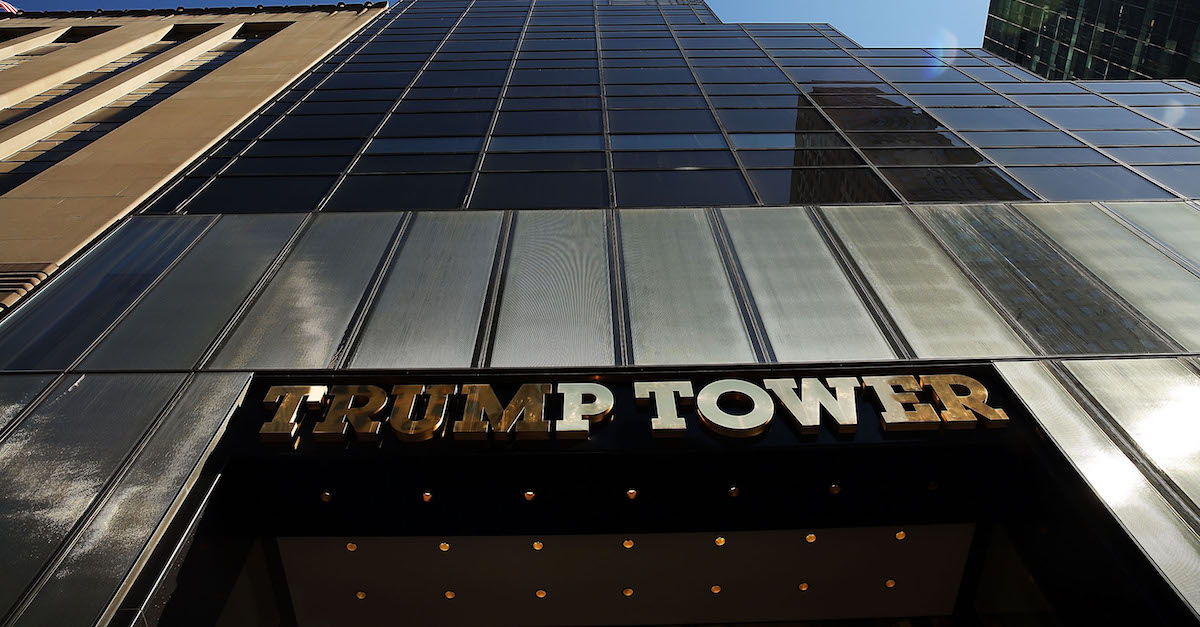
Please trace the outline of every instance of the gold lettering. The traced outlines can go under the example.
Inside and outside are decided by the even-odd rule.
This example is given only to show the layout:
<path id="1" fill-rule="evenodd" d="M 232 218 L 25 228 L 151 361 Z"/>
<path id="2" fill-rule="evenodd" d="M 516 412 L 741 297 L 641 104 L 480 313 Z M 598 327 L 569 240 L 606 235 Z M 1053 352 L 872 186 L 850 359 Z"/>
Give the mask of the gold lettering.
<path id="1" fill-rule="evenodd" d="M 851 433 L 856 430 L 857 424 L 856 389 L 860 383 L 856 377 L 835 377 L 826 379 L 824 385 L 818 378 L 803 378 L 800 384 L 801 394 L 796 395 L 797 382 L 793 379 L 772 379 L 764 380 L 764 386 L 776 395 L 790 414 L 802 433 L 813 434 L 819 431 L 822 408 L 833 418 L 838 433 Z M 830 393 L 829 388 L 836 390 L 836 397 Z"/>
<path id="2" fill-rule="evenodd" d="M 696 399 L 697 409 L 703 425 L 715 433 L 725 436 L 743 438 L 753 437 L 767 430 L 774 415 L 774 401 L 766 391 L 758 386 L 747 381 L 734 379 L 726 379 L 713 382 L 703 387 Z M 748 412 L 742 415 L 732 414 L 722 409 L 718 403 L 723 396 L 730 396 L 739 402 L 749 404 L 750 408 Z"/>
<path id="3" fill-rule="evenodd" d="M 314 425 L 313 436 L 316 441 L 334 442 L 343 440 L 348 429 L 352 429 L 356 439 L 366 441 L 377 441 L 382 427 L 382 422 L 373 418 L 387 405 L 388 395 L 382 388 L 370 385 L 332 386 L 328 393 L 331 397 L 330 407 L 324 418 Z"/>
<path id="4" fill-rule="evenodd" d="M 449 397 L 457 392 L 457 386 L 440 384 L 427 386 L 419 385 L 398 385 L 393 387 L 392 394 L 397 397 L 389 421 L 393 434 L 402 441 L 424 441 L 432 439 L 441 432 L 445 424 Z M 423 418 L 413 420 L 418 395 L 428 395 Z"/>
<path id="5" fill-rule="evenodd" d="M 922 375 L 921 385 L 930 387 L 938 401 L 944 406 L 941 416 L 948 427 L 968 427 L 977 421 L 976 414 L 986 418 L 988 426 L 1001 426 L 1009 420 L 1004 410 L 987 406 L 988 389 L 977 380 L 963 375 L 949 374 L 951 375 Z M 955 388 L 966 389 L 966 396 L 958 393 Z"/>
<path id="6" fill-rule="evenodd" d="M 884 408 L 882 415 L 882 422 L 884 429 L 913 430 L 937 428 L 940 421 L 933 407 L 928 404 L 920 403 L 914 392 L 920 391 L 922 387 L 913 376 L 885 376 L 863 377 L 864 384 L 873 388 Z M 905 404 L 913 404 L 913 410 L 907 410 Z"/>
<path id="7" fill-rule="evenodd" d="M 463 418 L 454 424 L 453 432 L 456 438 L 473 439 L 485 439 L 489 432 L 501 434 L 516 432 L 516 437 L 523 439 L 549 439 L 549 423 L 543 419 L 544 396 L 554 391 L 551 383 L 523 384 L 506 407 L 502 407 L 491 386 L 487 384 L 467 384 L 462 386 L 462 391 L 467 397 Z"/>
<path id="8" fill-rule="evenodd" d="M 642 404 L 648 403 L 651 398 L 655 404 L 656 414 L 651 420 L 652 432 L 655 437 L 681 437 L 686 431 L 686 421 L 678 415 L 678 404 L 676 400 L 676 394 L 682 399 L 692 398 L 694 394 L 692 384 L 688 381 L 662 381 L 658 382 L 634 382 L 635 398 Z"/>
<path id="9" fill-rule="evenodd" d="M 312 409 L 318 409 L 322 404 L 327 390 L 326 386 L 272 386 L 268 391 L 263 404 L 268 409 L 278 406 L 271 421 L 264 423 L 260 428 L 260 439 L 269 442 L 291 442 L 295 437 L 300 427 L 299 418 L 302 406 Z"/>
<path id="10" fill-rule="evenodd" d="M 557 392 L 563 396 L 562 420 L 556 421 L 554 426 L 556 437 L 563 439 L 584 439 L 588 437 L 590 424 L 602 422 L 607 419 L 614 404 L 613 393 L 604 385 L 593 383 L 562 383 L 557 385 Z M 585 403 L 584 396 L 591 396 L 593 400 Z"/>

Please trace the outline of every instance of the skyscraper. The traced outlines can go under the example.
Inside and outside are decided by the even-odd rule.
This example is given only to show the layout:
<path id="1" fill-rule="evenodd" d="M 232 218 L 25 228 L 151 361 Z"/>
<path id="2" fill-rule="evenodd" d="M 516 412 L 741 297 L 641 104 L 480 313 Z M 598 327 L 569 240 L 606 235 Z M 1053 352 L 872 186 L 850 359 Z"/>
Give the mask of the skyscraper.
<path id="1" fill-rule="evenodd" d="M 1112 79 L 1116 80 L 1185 78 L 1194 81 L 1200 78 L 1200 8 L 1185 0 L 1072 0 L 1068 2 L 1039 3 L 1022 0 L 992 0 L 987 20 L 984 42 L 985 49 L 1049 79 Z"/>
<path id="2" fill-rule="evenodd" d="M 913 624 L 1180 624 L 1197 619 L 1200 513 L 1194 400 L 1200 397 L 1200 87 L 1188 81 L 1046 81 L 981 49 L 864 49 L 827 24 L 725 24 L 700 0 L 404 0 L 390 6 L 146 197 L 0 318 L 0 544 L 11 560 L 0 573 L 0 603 L 10 624 L 667 624 L 909 620 Z"/>

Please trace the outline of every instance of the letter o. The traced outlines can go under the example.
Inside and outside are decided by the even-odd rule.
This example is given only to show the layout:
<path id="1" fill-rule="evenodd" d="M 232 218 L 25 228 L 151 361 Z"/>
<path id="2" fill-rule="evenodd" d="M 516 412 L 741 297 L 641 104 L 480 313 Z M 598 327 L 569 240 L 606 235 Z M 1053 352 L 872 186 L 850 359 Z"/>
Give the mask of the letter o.
<path id="1" fill-rule="evenodd" d="M 746 438 L 755 436 L 765 431 L 774 415 L 775 407 L 773 399 L 766 390 L 747 381 L 734 379 L 725 379 L 712 382 L 704 387 L 696 397 L 696 402 L 702 423 L 709 429 L 718 434 L 731 437 Z M 742 415 L 730 414 L 719 407 L 719 400 L 729 393 L 752 405 L 750 411 Z"/>

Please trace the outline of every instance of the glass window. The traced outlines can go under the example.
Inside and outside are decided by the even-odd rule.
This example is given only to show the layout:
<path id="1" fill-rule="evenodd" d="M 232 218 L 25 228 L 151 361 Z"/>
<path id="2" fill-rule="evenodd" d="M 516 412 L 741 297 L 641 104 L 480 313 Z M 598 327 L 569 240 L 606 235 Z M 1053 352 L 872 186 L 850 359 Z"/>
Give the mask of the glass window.
<path id="1" fill-rule="evenodd" d="M 967 132 L 962 135 L 976 145 L 982 147 L 1021 146 L 1083 146 L 1082 142 L 1061 131 L 1017 131 L 1011 132 L 1001 131 L 993 132 Z"/>
<path id="2" fill-rule="evenodd" d="M 936 201 L 957 202 L 1036 200 L 1038 198 L 998 168 L 974 167 L 901 168 L 881 168 L 881 172 L 907 200 L 915 202 Z"/>
<path id="3" fill-rule="evenodd" d="M 684 169 L 707 168 L 734 168 L 738 167 L 732 153 L 726 150 L 706 150 L 702 151 L 658 151 L 616 152 L 612 154 L 614 169 Z"/>
<path id="4" fill-rule="evenodd" d="M 602 100 L 597 97 L 565 97 L 561 98 L 551 97 L 541 98 L 505 98 L 502 105 L 502 111 L 564 110 L 577 110 L 602 109 Z"/>
<path id="5" fill-rule="evenodd" d="M 634 362 L 640 364 L 748 363 L 755 361 L 749 339 L 704 211 L 696 209 L 619 212 L 620 229 L 628 291 L 628 298 Z"/>
<path id="6" fill-rule="evenodd" d="M 599 133 L 603 132 L 603 121 L 601 111 L 534 111 L 500 112 L 493 133 L 506 135 L 517 134 L 578 134 Z"/>
<path id="7" fill-rule="evenodd" d="M 88 356 L 82 364 L 85 369 L 168 369 L 187 370 L 194 367 L 300 224 L 301 216 L 296 214 L 224 215 Z"/>
<path id="8" fill-rule="evenodd" d="M 246 150 L 245 155 L 249 157 L 329 155 L 354 155 L 362 145 L 362 139 L 324 139 L 322 140 L 291 140 L 273 141 L 261 140 L 256 142 Z"/>
<path id="9" fill-rule="evenodd" d="M 793 208 L 736 208 L 721 211 L 777 360 L 782 362 L 860 359 L 889 359 L 894 356 L 879 330 L 804 210 Z"/>
<path id="10" fill-rule="evenodd" d="M 1134 146 L 1138 145 L 1157 146 L 1200 145 L 1196 140 L 1175 131 L 1167 130 L 1157 130 L 1153 131 L 1081 131 L 1076 134 L 1083 139 L 1099 146 Z"/>
<path id="11" fill-rule="evenodd" d="M 606 83 L 656 84 L 661 83 L 695 83 L 691 70 L 685 68 L 648 68 L 628 69 L 618 68 L 614 69 L 606 68 L 604 72 L 604 79 Z"/>
<path id="12" fill-rule="evenodd" d="M 873 147 L 928 146 L 967 146 L 967 143 L 950 132 L 914 132 L 857 132 L 847 133 L 847 137 L 856 145 L 864 148 Z"/>
<path id="13" fill-rule="evenodd" d="M 1192 146 L 1164 147 L 1125 147 L 1107 148 L 1106 152 L 1127 163 L 1140 164 L 1163 163 L 1161 164 L 1200 163 L 1200 145 Z"/>
<path id="14" fill-rule="evenodd" d="M 1103 289 L 1071 260 L 1058 252 L 1003 206 L 917 206 L 913 208 L 985 288 L 994 295 L 997 302 L 1035 339 L 1046 354 L 1166 352 L 1172 350 L 1152 328 L 1131 314 L 1130 310 Z"/>
<path id="15" fill-rule="evenodd" d="M 1129 170 L 1118 166 L 1063 166 L 1059 167 L 1013 167 L 1009 169 L 1012 175 L 1036 191 L 1047 200 L 1117 200 L 1172 199 L 1176 197 Z"/>
<path id="16" fill-rule="evenodd" d="M 985 165 L 990 163 L 981 155 L 971 148 L 953 148 L 923 147 L 921 148 L 905 148 L 871 149 L 864 150 L 865 157 L 874 164 L 883 166 L 926 165 Z"/>
<path id="17" fill-rule="evenodd" d="M 880 81 L 880 77 L 865 67 L 789 67 L 785 68 L 786 75 L 798 83 L 826 83 L 875 82 Z"/>
<path id="18" fill-rule="evenodd" d="M 695 71 L 697 77 L 701 82 L 710 83 L 789 83 L 788 77 L 776 67 L 698 67 Z M 735 62 L 729 65 L 737 65 Z"/>
<path id="19" fill-rule="evenodd" d="M 483 147 L 483 137 L 420 137 L 418 138 L 381 138 L 372 140 L 364 152 L 373 154 L 388 153 L 437 153 L 460 152 L 477 152 Z"/>
<path id="20" fill-rule="evenodd" d="M 1159 94 L 1112 94 L 1107 97 L 1120 104 L 1128 106 L 1177 106 L 1200 105 L 1200 95 L 1183 93 L 1161 93 Z"/>
<path id="21" fill-rule="evenodd" d="M 1160 183 L 1169 187 L 1179 194 L 1189 198 L 1200 198 L 1200 165 L 1155 165 L 1153 166 L 1142 166 L 1136 169 Z"/>
<path id="22" fill-rule="evenodd" d="M 943 128 L 937 121 L 919 109 L 909 108 L 851 109 L 835 109 L 825 110 L 829 117 L 842 129 L 849 130 L 935 130 Z"/>
<path id="23" fill-rule="evenodd" d="M 884 307 L 919 357 L 958 357 L 1008 355 L 1026 355 L 1031 352 L 954 264 L 937 243 L 904 207 L 825 207 L 821 209 L 877 294 Z M 931 302 L 939 303 L 937 307 L 930 307 Z"/>
<path id="24" fill-rule="evenodd" d="M 930 108 L 930 112 L 955 130 L 1053 130 L 1053 126 L 1024 109 L 1014 108 Z"/>
<path id="25" fill-rule="evenodd" d="M 339 115 L 286 116 L 264 135 L 264 139 L 311 139 L 334 138 L 358 138 L 365 137 L 372 133 L 380 120 L 380 116 L 375 114 L 347 114 Z"/>
<path id="26" fill-rule="evenodd" d="M 503 217 L 500 212 L 465 212 L 416 212 L 366 322 L 349 364 L 351 368 L 448 367 L 470 368 Z"/>
<path id="27" fill-rule="evenodd" d="M 136 217 L 125 223 L 50 282 L 33 297 L 4 318 L 0 326 L 0 369 L 28 370 L 32 369 L 65 370 L 104 332 L 211 223 L 214 218 L 193 216 Z"/>
<path id="28" fill-rule="evenodd" d="M 1123 108 L 1111 107 L 1073 107 L 1069 108 L 1038 108 L 1033 111 L 1054 123 L 1069 130 L 1114 130 L 1129 129 L 1133 130 L 1162 128 L 1159 124 Z"/>
<path id="29" fill-rule="evenodd" d="M 611 109 L 636 108 L 707 108 L 707 103 L 702 96 L 608 96 L 606 105 Z"/>
<path id="30" fill-rule="evenodd" d="M 610 131 L 614 133 L 655 133 L 684 132 L 719 132 L 719 129 L 711 113 L 706 109 L 694 110 L 627 110 L 609 111 L 608 115 Z"/>
<path id="31" fill-rule="evenodd" d="M 470 178 L 469 174 L 439 174 L 426 174 L 352 175 L 346 178 L 330 199 L 324 209 L 332 211 L 391 210 L 429 208 L 433 209 L 460 208 Z"/>
<path id="32" fill-rule="evenodd" d="M 767 131 L 792 131 L 833 130 L 833 128 L 816 109 L 810 108 L 800 109 L 720 109 L 717 113 L 728 132 Z"/>
<path id="33" fill-rule="evenodd" d="M 1170 106 L 1163 107 L 1137 107 L 1135 111 L 1170 126 L 1183 129 L 1200 129 L 1200 107 Z"/>
<path id="34" fill-rule="evenodd" d="M 483 165 L 483 170 L 574 170 L 603 169 L 607 166 L 604 152 L 543 152 L 521 153 L 502 153 L 490 152 L 486 155 Z"/>
<path id="35" fill-rule="evenodd" d="M 482 135 L 486 133 L 492 118 L 492 112 L 425 113 L 395 114 L 389 117 L 379 133 L 380 136 L 388 137 L 407 136 L 442 136 L 465 135 Z"/>
<path id="36" fill-rule="evenodd" d="M 490 151 L 537 151 L 604 150 L 604 135 L 562 135 L 558 136 L 546 135 L 532 135 L 530 136 L 501 136 L 493 137 L 487 146 Z"/>
<path id="37" fill-rule="evenodd" d="M 733 205 L 756 204 L 740 170 L 698 170 L 694 171 L 666 170 L 661 171 L 620 171 L 614 173 L 617 203 L 621 207 L 666 206 L 689 206 L 718 204 Z"/>
<path id="38" fill-rule="evenodd" d="M 270 176 L 238 177 L 226 176 L 215 179 L 184 207 L 188 213 L 234 213 L 308 211 L 315 209 L 336 180 L 337 176 Z"/>
<path id="39" fill-rule="evenodd" d="M 354 174 L 375 173 L 383 173 L 457 171 L 472 171 L 477 160 L 477 153 L 452 154 L 434 154 L 418 153 L 416 154 L 365 154 L 356 162 L 350 172 Z"/>
<path id="40" fill-rule="evenodd" d="M 603 172 L 547 172 L 507 173 L 488 172 L 480 174 L 469 207 L 483 209 L 518 208 L 605 207 L 609 206 L 607 175 Z"/>
<path id="41" fill-rule="evenodd" d="M 955 69 L 947 66 L 909 68 L 903 67 L 876 67 L 874 71 L 889 81 L 914 82 L 932 81 L 945 82 L 971 82 L 972 78 Z"/>
<path id="42" fill-rule="evenodd" d="M 1112 160 L 1092 149 L 1083 147 L 1069 148 L 994 148 L 986 151 L 989 157 L 1001 165 L 1053 165 L 1060 164 L 1067 165 L 1114 164 Z"/>
<path id="43" fill-rule="evenodd" d="M 614 364 L 614 345 L 612 333 L 608 248 L 605 211 L 564 211 L 544 210 L 518 212 L 489 366 L 498 367 L 545 367 L 610 365 Z"/>
<path id="44" fill-rule="evenodd" d="M 1022 105 L 1033 107 L 1082 106 L 1111 106 L 1110 102 L 1099 96 L 1091 94 L 1019 94 L 1012 96 L 1012 100 Z"/>
<path id="45" fill-rule="evenodd" d="M 846 147 L 846 143 L 837 133 L 736 133 L 730 135 L 730 139 L 736 148 L 778 148 L 785 149 L 808 148 L 835 148 Z"/>
<path id="46" fill-rule="evenodd" d="M 764 204 L 778 205 L 822 203 L 890 202 L 898 200 L 882 180 L 868 168 L 839 168 L 835 169 L 753 169 L 747 171 Z"/>
<path id="47" fill-rule="evenodd" d="M 723 135 L 715 134 L 649 134 L 627 135 L 614 135 L 610 138 L 612 150 L 684 150 L 714 148 L 727 148 Z"/>
<path id="48" fill-rule="evenodd" d="M 745 167 L 806 167 L 856 165 L 864 165 L 863 161 L 853 149 L 809 149 L 807 150 L 739 150 L 738 155 Z"/>
<path id="49" fill-rule="evenodd" d="M 234 160 L 224 174 L 229 175 L 252 175 L 340 173 L 349 163 L 352 157 L 347 156 L 324 156 L 241 158 Z M 193 172 L 193 174 L 202 174 L 202 172 Z M 216 174 L 215 170 L 209 174 Z"/>

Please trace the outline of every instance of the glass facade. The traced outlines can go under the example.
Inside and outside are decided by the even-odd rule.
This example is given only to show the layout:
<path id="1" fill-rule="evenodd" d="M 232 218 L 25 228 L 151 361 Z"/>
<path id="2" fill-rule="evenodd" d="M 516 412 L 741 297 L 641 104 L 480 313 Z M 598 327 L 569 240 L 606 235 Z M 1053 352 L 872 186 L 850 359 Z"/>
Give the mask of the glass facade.
<path id="1" fill-rule="evenodd" d="M 0 490 L 1 530 L 47 529 L 0 581 L 0 618 L 63 623 L 105 615 L 105 594 L 126 584 L 110 573 L 139 559 L 140 543 L 188 497 L 188 489 L 249 385 L 314 378 L 418 377 L 423 395 L 445 389 L 441 410 L 483 407 L 469 388 L 523 374 L 594 381 L 658 373 L 759 375 L 781 369 L 980 368 L 994 374 L 1000 400 L 1028 409 L 1030 430 L 1005 453 L 1012 468 L 1040 463 L 1044 446 L 1082 501 L 1036 503 L 1031 521 L 1009 524 L 1028 561 L 1064 562 L 1071 531 L 1051 527 L 1059 508 L 1083 511 L 1130 546 L 1133 557 L 1189 616 L 1200 609 L 1199 447 L 1191 421 L 1200 372 L 1200 87 L 1187 81 L 1047 81 L 983 49 L 864 49 L 825 24 L 725 24 L 699 0 L 401 0 L 263 106 L 0 320 L 0 466 L 15 479 Z M 548 448 L 512 448 L 500 432 L 460 458 L 432 446 L 395 463 L 422 485 L 461 486 L 508 453 L 531 454 L 520 481 L 577 474 L 636 481 L 631 467 L 659 477 L 646 483 L 684 501 L 708 499 L 663 469 L 680 463 L 730 504 L 760 448 L 723 449 L 706 462 L 678 447 L 663 455 L 602 449 L 577 468 L 547 472 Z M 780 473 L 821 524 L 868 520 L 872 504 L 883 503 L 914 525 L 959 520 L 935 492 L 973 477 L 920 474 L 943 458 L 874 427 L 807 440 L 824 451 L 869 442 L 835 472 L 865 472 L 918 488 L 900 498 L 885 481 L 860 490 L 862 510 L 839 509 L 840 479 L 818 466 Z M 318 442 L 306 431 L 276 466 L 231 463 L 227 485 L 310 477 L 294 470 L 314 458 L 328 471 L 347 450 L 361 466 L 351 498 L 378 504 L 363 478 L 401 473 L 370 455 L 391 450 L 368 437 L 344 441 Z M 299 572 L 306 541 L 341 522 L 326 510 L 297 510 L 298 531 L 264 552 L 269 568 Z M 649 529 L 673 510 L 615 510 L 639 497 L 632 487 L 584 531 L 556 521 L 558 534 L 609 532 L 627 514 Z M 23 502 L 11 484 L 29 490 L 63 450 L 78 481 Z M 103 414 L 92 429 L 113 431 L 95 450 L 62 424 L 83 413 Z M 939 528 L 947 538 L 963 532 L 962 556 L 988 554 L 1007 539 Z M 448 532 L 447 516 L 398 514 L 379 506 L 428 537 Z M 53 602 L 93 575 L 99 582 L 79 609 Z M 895 616 L 949 616 L 954 594 L 941 604 L 904 606 Z M 110 516 L 130 534 L 94 554 Z M 180 75 L 237 54 L 250 43 L 236 40 Z M 212 485 L 214 509 L 252 506 Z M 358 540 L 338 537 L 330 565 L 358 550 Z M 310 618 L 332 608 L 301 597 L 295 609 Z M 559 514 L 515 517 L 523 534 Z M 300 496 L 283 480 L 263 502 Z M 779 452 L 778 430 L 749 443 Z M 472 382 L 461 387 L 431 380 L 448 372 Z M 994 503 L 1016 502 L 1017 486 L 1006 484 Z M 224 452 L 235 458 L 247 447 L 226 437 Z M 1046 592 L 1071 608 L 1072 588 Z M 523 504 L 551 501 L 522 486 Z M 412 405 L 439 421 L 435 400 Z M 686 621 L 646 610 L 645 622 Z M 687 553 L 679 544 L 645 567 Z M 454 529 L 478 536 L 493 520 Z M 752 528 L 738 513 L 713 519 Z M 741 621 L 716 609 L 703 620 Z M 815 543 L 816 534 L 796 536 L 793 548 Z M 1090 546 L 1068 554 L 1109 558 Z M 444 497 L 414 491 L 412 503 Z M 885 576 L 871 594 L 897 586 Z M 137 98 L 103 109 L 116 115 Z M 167 78 L 145 94 L 173 88 Z M 373 526 L 375 537 L 403 534 Z"/>
<path id="2" fill-rule="evenodd" d="M 1069 0 L 1064 2 L 1040 3 L 1023 0 L 990 0 L 983 48 L 1050 79 L 1152 79 L 1183 78 L 1195 81 L 1200 78 L 1200 8 L 1187 0 Z"/>

